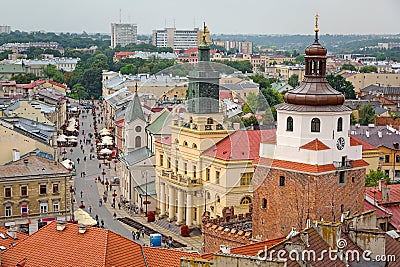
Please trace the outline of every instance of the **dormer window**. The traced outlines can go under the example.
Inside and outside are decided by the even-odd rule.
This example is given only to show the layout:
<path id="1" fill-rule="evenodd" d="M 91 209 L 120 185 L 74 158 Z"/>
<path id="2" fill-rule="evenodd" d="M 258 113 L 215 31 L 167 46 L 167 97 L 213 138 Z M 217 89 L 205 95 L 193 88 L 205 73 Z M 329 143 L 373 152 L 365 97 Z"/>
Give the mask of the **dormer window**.
<path id="1" fill-rule="evenodd" d="M 311 132 L 320 132 L 320 119 L 316 118 L 313 118 L 311 122 Z"/>
<path id="2" fill-rule="evenodd" d="M 286 131 L 288 131 L 292 132 L 293 130 L 293 119 L 292 117 L 288 117 L 287 120 L 287 126 Z"/>
<path id="3" fill-rule="evenodd" d="M 342 117 L 340 117 L 337 122 L 337 131 L 339 132 L 343 131 L 343 121 Z"/>

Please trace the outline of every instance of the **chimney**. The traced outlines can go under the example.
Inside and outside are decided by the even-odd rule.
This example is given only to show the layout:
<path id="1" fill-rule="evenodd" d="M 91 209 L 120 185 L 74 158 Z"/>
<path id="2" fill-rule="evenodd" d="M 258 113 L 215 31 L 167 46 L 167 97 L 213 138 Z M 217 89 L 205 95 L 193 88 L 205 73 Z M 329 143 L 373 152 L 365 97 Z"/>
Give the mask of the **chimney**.
<path id="1" fill-rule="evenodd" d="M 14 226 L 10 226 L 10 228 L 6 230 L 6 234 L 9 236 L 14 239 L 17 239 L 17 228 Z"/>
<path id="2" fill-rule="evenodd" d="M 370 136 L 369 132 L 370 131 L 366 130 L 365 134 L 368 139 Z"/>
<path id="3" fill-rule="evenodd" d="M 310 245 L 309 246 L 309 241 L 308 232 L 304 231 L 305 232 L 300 232 L 300 239 L 302 240 L 305 245 L 305 247 L 309 247 Z"/>
<path id="4" fill-rule="evenodd" d="M 235 130 L 239 130 L 240 128 L 240 123 L 233 123 L 233 129 Z"/>
<path id="5" fill-rule="evenodd" d="M 220 249 L 222 253 L 226 254 L 230 254 L 230 246 L 226 245 L 220 245 Z"/>
<path id="6" fill-rule="evenodd" d="M 16 149 L 13 149 L 12 152 L 13 161 L 18 161 L 20 158 L 20 151 Z"/>
<path id="7" fill-rule="evenodd" d="M 78 230 L 78 231 L 80 234 L 84 234 L 86 231 L 86 226 L 82 224 L 80 224 Z"/>
<path id="8" fill-rule="evenodd" d="M 382 188 L 387 186 L 387 181 L 384 179 L 380 179 L 379 182 L 378 187 L 380 192 L 381 190 L 382 192 Z"/>
<path id="9" fill-rule="evenodd" d="M 28 158 L 25 158 L 24 161 L 24 165 L 27 166 L 28 166 L 28 161 L 29 163 Z"/>
<path id="10" fill-rule="evenodd" d="M 66 222 L 64 221 L 57 221 L 57 223 L 56 227 L 57 231 L 63 231 L 66 227 Z"/>
<path id="11" fill-rule="evenodd" d="M 390 202 L 390 189 L 387 185 L 383 187 L 382 188 L 382 201 L 385 202 Z"/>
<path id="12" fill-rule="evenodd" d="M 379 138 L 382 138 L 382 131 L 379 130 L 377 133 Z"/>

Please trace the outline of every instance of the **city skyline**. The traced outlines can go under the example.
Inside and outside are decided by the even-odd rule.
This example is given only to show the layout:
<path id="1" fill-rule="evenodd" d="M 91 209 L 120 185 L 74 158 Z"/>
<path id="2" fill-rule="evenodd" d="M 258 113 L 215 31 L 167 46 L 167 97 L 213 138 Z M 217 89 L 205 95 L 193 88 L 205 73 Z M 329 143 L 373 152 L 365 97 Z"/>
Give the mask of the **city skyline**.
<path id="1" fill-rule="evenodd" d="M 244 3 L 238 0 L 231 0 L 229 4 L 204 0 L 200 2 L 176 0 L 172 3 L 157 0 L 150 6 L 143 2 L 136 3 L 126 0 L 121 0 L 99 4 L 93 0 L 82 1 L 72 0 L 66 5 L 59 4 L 48 0 L 43 0 L 39 3 L 28 1 L 23 1 L 24 8 L 20 8 L 21 2 L 8 2 L 2 6 L 10 10 L 18 10 L 18 15 L 12 12 L 4 12 L 0 21 L 0 25 L 10 25 L 13 30 L 29 31 L 42 30 L 49 32 L 67 32 L 110 33 L 110 23 L 120 21 L 120 14 L 122 23 L 138 23 L 138 33 L 150 35 L 152 30 L 167 27 L 175 27 L 185 29 L 190 29 L 194 27 L 201 27 L 203 20 L 209 25 L 211 33 L 240 34 L 309 34 L 312 30 L 316 11 L 320 14 L 321 33 L 338 34 L 395 34 L 400 32 L 396 26 L 396 11 L 400 10 L 400 3 L 395 0 L 388 0 L 378 3 L 372 0 L 362 0 L 349 1 L 341 0 L 325 2 L 298 0 L 290 0 L 278 2 L 267 1 L 263 2 L 251 0 Z M 60 10 L 68 16 L 60 16 Z"/>

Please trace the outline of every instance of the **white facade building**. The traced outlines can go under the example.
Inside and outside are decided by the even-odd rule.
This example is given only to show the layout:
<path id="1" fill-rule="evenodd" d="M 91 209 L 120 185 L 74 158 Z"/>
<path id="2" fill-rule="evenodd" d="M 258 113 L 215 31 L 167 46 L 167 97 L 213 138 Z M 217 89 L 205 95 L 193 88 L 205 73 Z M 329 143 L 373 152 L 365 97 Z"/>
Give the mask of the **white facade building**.
<path id="1" fill-rule="evenodd" d="M 129 44 L 133 44 L 137 43 L 137 24 L 125 23 L 112 23 L 111 26 L 111 48 L 115 48 L 118 44 L 119 45 L 123 47 Z"/>

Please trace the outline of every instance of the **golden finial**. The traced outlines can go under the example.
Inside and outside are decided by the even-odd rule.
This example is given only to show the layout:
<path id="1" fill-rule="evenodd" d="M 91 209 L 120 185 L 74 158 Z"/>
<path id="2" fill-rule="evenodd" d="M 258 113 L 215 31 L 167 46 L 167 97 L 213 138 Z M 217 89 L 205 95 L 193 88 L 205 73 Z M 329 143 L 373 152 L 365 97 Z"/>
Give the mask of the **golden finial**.
<path id="1" fill-rule="evenodd" d="M 319 31 L 318 24 L 319 14 L 317 13 L 316 12 L 315 19 L 315 30 L 314 28 L 315 32 L 317 32 Z"/>

